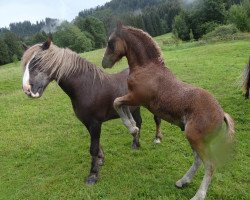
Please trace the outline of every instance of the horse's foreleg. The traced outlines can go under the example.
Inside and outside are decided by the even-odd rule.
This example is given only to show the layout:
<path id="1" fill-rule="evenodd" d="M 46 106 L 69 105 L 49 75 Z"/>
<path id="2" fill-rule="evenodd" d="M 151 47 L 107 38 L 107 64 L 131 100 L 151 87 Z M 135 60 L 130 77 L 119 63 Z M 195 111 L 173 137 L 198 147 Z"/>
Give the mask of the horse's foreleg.
<path id="1" fill-rule="evenodd" d="M 187 184 L 190 183 L 195 174 L 199 167 L 202 161 L 201 160 L 199 156 L 196 151 L 193 151 L 194 155 L 194 161 L 192 165 L 185 175 L 179 180 L 177 181 L 175 185 L 179 188 L 181 188 Z"/>
<path id="2" fill-rule="evenodd" d="M 99 165 L 103 165 L 104 163 L 104 153 L 102 148 L 100 144 L 99 143 L 99 147 L 98 158 L 98 163 Z"/>
<path id="3" fill-rule="evenodd" d="M 114 101 L 114 105 L 113 103 L 115 109 L 119 115 L 122 120 L 124 124 L 129 130 L 129 132 L 133 135 L 137 135 L 139 131 L 138 127 L 134 126 L 131 122 L 129 118 L 125 112 L 124 111 L 122 107 L 123 106 L 127 105 L 126 103 L 125 105 L 123 104 L 128 102 L 127 99 L 127 95 L 124 95 L 126 96 L 116 98 Z"/>
<path id="4" fill-rule="evenodd" d="M 99 168 L 100 164 L 100 160 L 102 160 L 104 156 L 104 155 L 101 149 L 100 148 L 100 139 L 101 127 L 101 123 L 96 121 L 92 122 L 91 122 L 89 126 L 87 126 L 87 128 L 90 134 L 91 140 L 90 149 L 90 153 L 92 157 L 91 167 L 89 176 L 87 178 L 86 183 L 90 185 L 95 184 L 98 178 Z"/>
<path id="5" fill-rule="evenodd" d="M 245 94 L 245 99 L 249 99 L 249 87 L 248 87 Z"/>
<path id="6" fill-rule="evenodd" d="M 155 144 L 157 144 L 161 143 L 161 141 L 163 137 L 163 135 L 161 133 L 160 127 L 161 123 L 161 119 L 155 115 L 154 114 L 154 119 L 156 126 L 156 133 L 154 141 Z"/>

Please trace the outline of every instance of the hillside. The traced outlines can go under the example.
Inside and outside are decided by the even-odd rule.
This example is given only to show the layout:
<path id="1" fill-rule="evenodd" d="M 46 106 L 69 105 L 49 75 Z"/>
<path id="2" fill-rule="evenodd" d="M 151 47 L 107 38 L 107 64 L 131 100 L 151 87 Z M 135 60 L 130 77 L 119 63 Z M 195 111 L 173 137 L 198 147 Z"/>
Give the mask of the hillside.
<path id="1" fill-rule="evenodd" d="M 90 163 L 89 146 L 89 135 L 87 131 L 75 117 L 69 99 L 54 81 L 50 84 L 40 99 L 30 99 L 21 91 L 22 71 L 19 65 L 12 64 L 0 66 L 0 133 L 1 137 L 0 144 L 0 199 L 125 199 L 167 199 L 171 200 L 178 199 L 186 200 L 192 197 L 200 183 L 203 173 L 203 167 L 198 173 L 193 182 L 187 187 L 183 189 L 175 189 L 174 182 L 184 174 L 192 162 L 192 152 L 186 139 L 178 128 L 165 122 L 162 123 L 162 130 L 164 137 L 162 144 L 156 146 L 152 143 L 155 129 L 152 116 L 146 109 L 142 110 L 143 123 L 141 135 L 141 149 L 136 151 L 130 149 L 132 138 L 119 119 L 103 123 L 101 140 L 106 157 L 105 164 L 100 171 L 100 181 L 93 187 L 86 186 L 83 179 L 88 175 Z M 218 100 L 226 112 L 230 113 L 236 121 L 236 138 L 233 159 L 223 168 L 218 170 L 213 180 L 208 192 L 207 200 L 218 199 L 234 200 L 238 199 L 247 200 L 249 196 L 249 182 L 247 176 L 250 164 L 249 153 L 250 127 L 250 101 L 245 101 L 239 84 L 239 78 L 250 55 L 250 40 L 242 40 L 204 44 L 196 43 L 168 44 L 171 39 L 170 35 L 165 35 L 156 38 L 160 45 L 167 65 L 177 77 L 184 81 L 204 88 L 211 92 Z M 83 53 L 83 57 L 100 66 L 104 49 Z M 107 71 L 111 73 L 117 72 L 127 66 L 127 62 L 124 58 L 120 63 Z"/>

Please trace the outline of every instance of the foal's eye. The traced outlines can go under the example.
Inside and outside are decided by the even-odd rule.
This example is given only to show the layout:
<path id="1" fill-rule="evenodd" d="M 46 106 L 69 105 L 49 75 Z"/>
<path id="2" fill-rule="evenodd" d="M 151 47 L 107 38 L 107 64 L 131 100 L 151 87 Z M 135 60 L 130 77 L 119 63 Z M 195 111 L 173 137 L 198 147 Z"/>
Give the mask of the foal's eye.
<path id="1" fill-rule="evenodd" d="M 114 50 L 114 42 L 112 41 L 108 41 L 108 48 L 112 50 L 113 52 Z"/>

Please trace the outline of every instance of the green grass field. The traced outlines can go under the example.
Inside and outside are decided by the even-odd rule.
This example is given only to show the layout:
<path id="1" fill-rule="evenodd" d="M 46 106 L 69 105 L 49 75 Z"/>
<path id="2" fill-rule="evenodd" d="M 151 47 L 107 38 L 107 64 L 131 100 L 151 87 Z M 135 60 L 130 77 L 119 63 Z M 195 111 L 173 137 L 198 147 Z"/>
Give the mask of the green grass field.
<path id="1" fill-rule="evenodd" d="M 183 200 L 190 199 L 195 193 L 198 188 L 204 173 L 202 166 L 190 186 L 183 189 L 178 189 L 173 185 L 189 168 L 193 160 L 191 148 L 179 128 L 164 122 L 162 124 L 162 131 L 165 137 L 161 145 L 154 145 L 153 140 L 155 129 L 152 116 L 147 110 L 142 109 L 143 125 L 141 135 L 141 148 L 137 151 L 131 149 L 132 138 L 119 119 L 103 123 L 101 141 L 106 157 L 105 164 L 101 169 L 99 182 L 92 187 L 85 185 L 84 180 L 88 174 L 90 166 L 89 143 L 90 138 L 86 128 L 75 118 L 69 99 L 54 81 L 49 86 L 41 99 L 31 99 L 24 95 L 21 89 L 22 70 L 19 65 L 9 64 L 0 67 L 0 199 L 96 199 L 146 199 Z M 204 88 L 211 92 L 218 99 L 225 111 L 231 114 L 236 122 L 236 138 L 233 159 L 223 168 L 219 169 L 214 177 L 208 192 L 207 199 L 224 200 L 245 200 L 250 199 L 250 161 L 250 101 L 244 100 L 242 91 L 239 85 L 240 76 L 250 54 L 250 40 L 243 40 L 223 42 L 209 44 L 187 43 L 166 45 L 164 41 L 170 39 L 167 35 L 156 38 L 162 50 L 165 61 L 177 77 L 184 81 Z M 86 53 L 82 56 L 100 66 L 104 49 Z M 128 62 L 124 59 L 112 69 L 106 70 L 111 73 L 117 72 L 126 67 Z"/>

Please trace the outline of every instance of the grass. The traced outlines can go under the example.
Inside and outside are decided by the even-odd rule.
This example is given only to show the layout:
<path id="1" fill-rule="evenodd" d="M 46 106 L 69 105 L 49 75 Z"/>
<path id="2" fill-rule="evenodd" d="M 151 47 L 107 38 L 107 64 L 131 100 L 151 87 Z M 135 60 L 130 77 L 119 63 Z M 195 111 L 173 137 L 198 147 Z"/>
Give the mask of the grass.
<path id="1" fill-rule="evenodd" d="M 69 99 L 63 92 L 56 83 L 51 83 L 45 92 L 42 98 L 34 100 L 26 97 L 21 90 L 21 83 L 22 75 L 20 67 L 13 64 L 0 66 L 0 199 L 128 199 L 167 199 L 172 200 L 179 199 L 183 200 L 192 198 L 199 186 L 203 175 L 203 166 L 199 171 L 193 182 L 187 187 L 183 189 L 176 189 L 174 184 L 186 171 L 192 163 L 192 153 L 187 141 L 179 129 L 165 122 L 161 123 L 164 136 L 162 144 L 155 146 L 152 142 L 155 130 L 152 114 L 143 108 L 143 124 L 141 138 L 141 149 L 137 151 L 130 149 L 132 138 L 119 119 L 103 123 L 101 141 L 106 157 L 105 164 L 101 169 L 99 182 L 94 186 L 90 187 L 84 184 L 84 179 L 88 174 L 90 166 L 89 143 L 90 138 L 88 132 L 75 117 Z M 186 43 L 178 45 L 161 42 L 172 37 L 168 35 L 156 38 L 163 52 L 164 58 L 169 68 L 182 80 L 204 88 L 213 93 L 225 110 L 233 116 L 236 122 L 236 138 L 233 159 L 223 168 L 219 169 L 214 177 L 208 192 L 207 199 L 221 200 L 250 199 L 249 188 L 249 176 L 250 114 L 250 101 L 244 100 L 239 84 L 239 78 L 250 54 L 250 40 L 231 41 L 199 45 L 195 43 Z M 84 53 L 83 56 L 100 67 L 104 49 L 92 52 Z M 118 65 L 106 71 L 111 73 L 119 71 L 128 65 L 124 58 Z"/>

